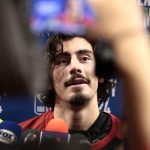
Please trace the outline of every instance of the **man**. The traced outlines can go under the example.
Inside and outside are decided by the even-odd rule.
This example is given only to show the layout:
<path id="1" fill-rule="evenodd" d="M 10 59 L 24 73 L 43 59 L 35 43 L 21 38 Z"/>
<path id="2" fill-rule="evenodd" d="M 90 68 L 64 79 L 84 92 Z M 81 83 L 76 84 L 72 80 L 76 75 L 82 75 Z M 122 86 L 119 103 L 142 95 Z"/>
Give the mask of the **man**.
<path id="1" fill-rule="evenodd" d="M 102 101 L 106 101 L 112 86 L 110 81 L 106 80 L 102 77 L 98 78 L 95 74 L 96 61 L 94 56 L 95 50 L 97 46 L 95 42 L 80 36 L 66 35 L 62 34 L 54 33 L 49 39 L 45 49 L 47 54 L 46 58 L 49 63 L 49 75 L 50 79 L 49 92 L 46 97 L 43 95 L 43 100 L 46 105 L 52 108 L 52 109 L 42 115 L 21 123 L 23 129 L 31 128 L 40 130 L 44 130 L 49 120 L 53 118 L 61 118 L 67 122 L 69 129 L 70 134 L 79 133 L 84 134 L 89 140 L 91 144 L 93 149 L 105 149 L 112 148 L 117 145 L 121 143 L 120 121 L 115 116 L 99 111 L 99 105 Z"/>

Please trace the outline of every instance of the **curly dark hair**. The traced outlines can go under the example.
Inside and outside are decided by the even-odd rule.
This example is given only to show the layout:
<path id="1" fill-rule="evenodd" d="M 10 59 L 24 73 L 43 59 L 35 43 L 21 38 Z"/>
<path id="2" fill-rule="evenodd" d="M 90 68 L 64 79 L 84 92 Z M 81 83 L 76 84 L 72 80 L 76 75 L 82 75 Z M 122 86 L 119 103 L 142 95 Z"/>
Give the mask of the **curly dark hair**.
<path id="1" fill-rule="evenodd" d="M 43 51 L 44 59 L 44 64 L 46 65 L 47 69 L 47 77 L 49 81 L 50 84 L 53 84 L 53 82 L 51 78 L 50 73 L 49 74 L 51 67 L 52 69 L 52 64 L 54 64 L 55 59 L 62 51 L 63 53 L 63 41 L 66 41 L 76 36 L 78 36 L 80 35 L 69 35 L 57 33 L 51 33 L 49 38 L 48 39 Z M 104 78 L 104 82 L 102 83 L 98 83 L 98 88 L 97 92 L 98 96 L 98 106 L 99 104 L 99 107 L 102 102 L 106 102 L 111 93 L 111 90 L 114 85 L 115 87 L 115 82 L 114 82 L 111 80 L 109 80 L 103 76 L 102 77 Z M 54 88 L 47 90 L 46 93 L 45 93 L 40 96 L 41 100 L 45 106 L 50 107 L 53 109 L 55 104 L 55 92 Z M 92 45 L 94 53 L 95 55 L 95 50 L 100 47 L 100 42 L 95 40 L 93 40 L 87 37 L 82 36 L 79 36 L 85 38 L 88 42 Z M 98 67 L 98 65 L 95 66 Z"/>

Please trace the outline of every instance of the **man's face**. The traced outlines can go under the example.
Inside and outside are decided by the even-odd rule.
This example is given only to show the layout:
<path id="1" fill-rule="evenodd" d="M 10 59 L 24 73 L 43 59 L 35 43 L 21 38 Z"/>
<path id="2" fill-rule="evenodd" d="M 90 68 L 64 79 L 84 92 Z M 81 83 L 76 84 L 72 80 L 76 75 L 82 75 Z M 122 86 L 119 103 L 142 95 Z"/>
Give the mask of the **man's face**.
<path id="1" fill-rule="evenodd" d="M 63 52 L 56 58 L 54 66 L 52 71 L 52 75 L 53 83 L 56 94 L 56 96 L 57 100 L 66 101 L 66 102 L 70 102 L 72 98 L 77 97 L 78 97 L 78 95 L 86 97 L 89 100 L 93 98 L 95 96 L 97 96 L 98 80 L 98 79 L 95 74 L 95 60 L 92 47 L 90 43 L 85 39 L 80 37 L 75 37 L 71 39 L 63 42 Z"/>

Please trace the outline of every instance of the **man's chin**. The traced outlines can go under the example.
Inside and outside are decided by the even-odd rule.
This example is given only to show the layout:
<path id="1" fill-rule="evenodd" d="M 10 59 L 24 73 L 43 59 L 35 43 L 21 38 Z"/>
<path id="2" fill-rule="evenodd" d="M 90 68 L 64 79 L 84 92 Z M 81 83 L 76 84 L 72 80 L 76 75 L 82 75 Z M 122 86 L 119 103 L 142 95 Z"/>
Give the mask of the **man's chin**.
<path id="1" fill-rule="evenodd" d="M 84 95 L 80 93 L 79 94 L 75 94 L 74 97 L 73 95 L 69 101 L 69 103 L 73 106 L 82 106 L 86 105 L 89 101 L 90 100 L 88 96 L 86 95 Z"/>

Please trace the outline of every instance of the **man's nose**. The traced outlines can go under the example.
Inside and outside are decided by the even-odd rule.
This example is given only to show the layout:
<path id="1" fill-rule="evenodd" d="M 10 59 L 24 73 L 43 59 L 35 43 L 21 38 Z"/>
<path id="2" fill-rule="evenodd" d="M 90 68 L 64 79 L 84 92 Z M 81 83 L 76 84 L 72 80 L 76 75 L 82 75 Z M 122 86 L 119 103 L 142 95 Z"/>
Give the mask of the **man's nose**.
<path id="1" fill-rule="evenodd" d="M 79 61 L 80 60 L 74 59 L 72 59 L 70 65 L 70 74 L 81 73 L 82 71 L 81 66 L 82 66 Z"/>

